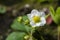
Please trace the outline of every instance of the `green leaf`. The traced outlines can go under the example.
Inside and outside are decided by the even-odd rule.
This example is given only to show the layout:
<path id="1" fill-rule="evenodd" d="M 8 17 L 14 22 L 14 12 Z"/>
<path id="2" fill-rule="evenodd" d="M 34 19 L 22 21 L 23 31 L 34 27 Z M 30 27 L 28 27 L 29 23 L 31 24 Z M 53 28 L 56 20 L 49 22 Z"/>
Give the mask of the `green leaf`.
<path id="1" fill-rule="evenodd" d="M 25 26 L 21 23 L 19 23 L 16 19 L 11 26 L 12 29 L 19 30 L 25 30 Z"/>
<path id="2" fill-rule="evenodd" d="M 49 11 L 50 9 L 50 13 L 51 15 L 53 20 L 56 20 L 54 19 L 55 15 L 55 12 L 52 6 L 50 6 Z"/>
<path id="3" fill-rule="evenodd" d="M 56 17 L 55 15 L 57 23 L 60 24 L 60 7 L 58 7 L 56 11 L 56 15 L 55 13 Z"/>
<path id="4" fill-rule="evenodd" d="M 6 12 L 6 7 L 2 6 L 0 8 L 0 13 L 2 13 L 2 14 Z"/>
<path id="5" fill-rule="evenodd" d="M 30 33 L 31 31 L 31 27 L 25 26 L 26 32 Z"/>
<path id="6" fill-rule="evenodd" d="M 55 14 L 55 12 L 52 6 L 49 7 L 51 8 L 49 8 L 52 16 L 56 15 Z"/>
<path id="7" fill-rule="evenodd" d="M 60 16 L 58 15 L 56 15 L 55 18 L 55 23 L 59 25 L 60 23 Z"/>
<path id="8" fill-rule="evenodd" d="M 50 9 L 50 13 L 52 18 L 55 23 L 57 22 L 56 19 L 56 14 L 52 6 L 48 9 Z"/>
<path id="9" fill-rule="evenodd" d="M 52 18 L 56 24 L 60 24 L 60 7 L 57 8 L 56 13 L 54 11 L 53 7 L 50 7 L 50 10 Z"/>
<path id="10" fill-rule="evenodd" d="M 6 39 L 7 40 L 24 40 L 24 36 L 27 35 L 23 32 L 13 32 L 9 35 L 8 36 Z"/>
<path id="11" fill-rule="evenodd" d="M 58 7 L 56 11 L 56 14 L 59 15 L 60 15 L 60 7 Z"/>
<path id="12" fill-rule="evenodd" d="M 25 23 L 21 23 L 17 21 L 17 20 L 16 18 L 11 26 L 12 29 L 17 30 L 28 32 L 30 32 L 30 27 L 25 25 L 23 24 Z"/>

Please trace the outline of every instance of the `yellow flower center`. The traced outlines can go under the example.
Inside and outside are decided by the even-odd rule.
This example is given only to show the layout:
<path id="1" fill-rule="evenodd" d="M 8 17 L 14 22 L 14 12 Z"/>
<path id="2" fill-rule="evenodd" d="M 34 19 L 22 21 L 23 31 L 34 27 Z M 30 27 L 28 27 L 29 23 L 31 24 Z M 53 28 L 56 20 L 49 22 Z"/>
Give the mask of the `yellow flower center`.
<path id="1" fill-rule="evenodd" d="M 33 19 L 34 22 L 36 23 L 40 22 L 40 17 L 38 16 L 34 16 Z"/>

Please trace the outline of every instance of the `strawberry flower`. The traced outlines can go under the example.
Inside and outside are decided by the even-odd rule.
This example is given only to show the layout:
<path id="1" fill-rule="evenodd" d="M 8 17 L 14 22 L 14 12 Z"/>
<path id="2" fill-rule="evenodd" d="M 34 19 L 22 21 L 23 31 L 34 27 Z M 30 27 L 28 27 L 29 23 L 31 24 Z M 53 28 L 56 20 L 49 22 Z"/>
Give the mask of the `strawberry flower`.
<path id="1" fill-rule="evenodd" d="M 34 9 L 33 9 L 30 14 L 27 14 L 28 17 L 30 21 L 30 25 L 33 27 L 35 27 L 44 26 L 45 23 L 46 25 L 45 14 L 43 11 L 39 12 L 38 10 Z"/>

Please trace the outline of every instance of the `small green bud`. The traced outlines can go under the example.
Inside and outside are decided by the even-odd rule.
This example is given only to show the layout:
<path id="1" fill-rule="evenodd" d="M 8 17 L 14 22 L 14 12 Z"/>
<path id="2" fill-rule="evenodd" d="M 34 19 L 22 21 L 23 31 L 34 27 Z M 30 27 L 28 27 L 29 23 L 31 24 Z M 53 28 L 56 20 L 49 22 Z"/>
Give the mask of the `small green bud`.
<path id="1" fill-rule="evenodd" d="M 24 24 L 29 24 L 29 20 L 25 20 Z"/>
<path id="2" fill-rule="evenodd" d="M 33 29 L 37 26 L 32 26 L 32 30 Z"/>
<path id="3" fill-rule="evenodd" d="M 22 17 L 20 17 L 22 16 L 18 17 L 17 21 L 20 22 L 22 21 Z"/>
<path id="4" fill-rule="evenodd" d="M 31 36 L 28 35 L 24 36 L 24 38 L 25 40 L 29 39 L 29 37 Z"/>

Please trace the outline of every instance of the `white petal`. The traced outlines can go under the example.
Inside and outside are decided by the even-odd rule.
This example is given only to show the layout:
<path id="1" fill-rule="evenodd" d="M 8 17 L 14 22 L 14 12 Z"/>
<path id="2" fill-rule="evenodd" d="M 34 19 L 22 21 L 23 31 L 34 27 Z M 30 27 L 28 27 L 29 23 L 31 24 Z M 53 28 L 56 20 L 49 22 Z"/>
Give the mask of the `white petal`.
<path id="1" fill-rule="evenodd" d="M 36 24 L 35 23 L 31 21 L 30 24 L 32 27 L 36 27 Z"/>
<path id="2" fill-rule="evenodd" d="M 34 14 L 38 13 L 38 10 L 34 9 L 30 12 Z"/>
<path id="3" fill-rule="evenodd" d="M 37 27 L 42 26 L 44 25 L 40 22 L 35 24 L 37 25 L 35 26 L 39 26 Z"/>
<path id="4" fill-rule="evenodd" d="M 32 16 L 30 15 L 32 14 L 27 14 L 28 17 Z"/>
<path id="5" fill-rule="evenodd" d="M 36 26 L 41 26 L 41 23 L 36 23 Z"/>
<path id="6" fill-rule="evenodd" d="M 38 10 L 34 9 L 31 11 L 31 15 L 34 16 L 40 16 L 40 12 Z"/>
<path id="7" fill-rule="evenodd" d="M 41 10 L 40 15 L 41 17 L 45 17 L 45 13 L 42 11 Z"/>
<path id="8" fill-rule="evenodd" d="M 46 21 L 44 17 L 41 17 L 41 22 L 42 24 L 46 24 Z"/>
<path id="9" fill-rule="evenodd" d="M 34 15 L 39 16 L 40 16 L 40 12 L 39 12 Z"/>
<path id="10" fill-rule="evenodd" d="M 29 20 L 31 21 L 32 19 L 31 14 L 27 14 Z"/>

